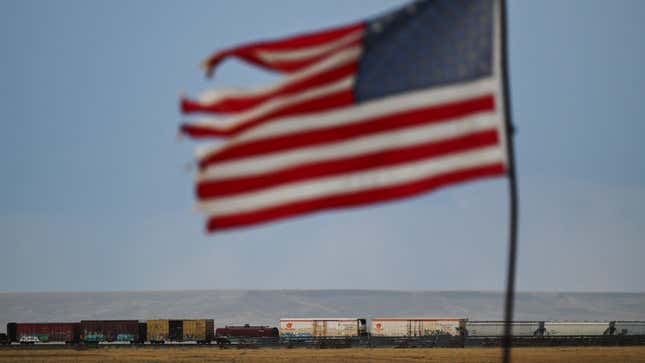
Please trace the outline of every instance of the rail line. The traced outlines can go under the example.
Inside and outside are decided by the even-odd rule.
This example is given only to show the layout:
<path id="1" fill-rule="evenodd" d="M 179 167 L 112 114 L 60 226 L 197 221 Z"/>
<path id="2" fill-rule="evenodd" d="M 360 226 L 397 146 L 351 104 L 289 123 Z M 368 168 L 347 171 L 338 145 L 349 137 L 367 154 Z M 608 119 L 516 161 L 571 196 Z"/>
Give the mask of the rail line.
<path id="1" fill-rule="evenodd" d="M 164 349 L 190 347 L 197 347 L 205 349 L 248 349 L 271 348 L 277 349 L 300 348 L 325 349 L 359 348 L 428 348 L 451 347 L 455 348 L 470 347 L 496 347 L 502 345 L 502 337 L 465 337 L 443 336 L 425 336 L 423 337 L 324 337 L 276 339 L 270 338 L 249 338 L 219 339 L 209 344 L 198 344 L 194 342 L 170 342 L 163 344 L 132 344 L 126 343 L 74 344 L 52 343 L 22 344 L 15 343 L 0 346 L 1 350 L 44 349 L 76 349 L 81 350 L 107 348 L 117 348 L 130 349 L 145 348 Z M 573 346 L 645 346 L 645 335 L 632 335 L 630 336 L 568 336 L 546 337 L 513 337 L 513 346 L 524 347 Z"/>

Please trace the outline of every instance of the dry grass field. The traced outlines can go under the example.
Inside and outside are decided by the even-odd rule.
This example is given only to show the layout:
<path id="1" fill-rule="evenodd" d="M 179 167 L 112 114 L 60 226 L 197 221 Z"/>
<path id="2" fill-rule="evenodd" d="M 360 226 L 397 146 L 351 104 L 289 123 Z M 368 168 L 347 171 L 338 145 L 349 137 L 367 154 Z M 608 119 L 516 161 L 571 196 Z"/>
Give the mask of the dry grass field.
<path id="1" fill-rule="evenodd" d="M 404 362 L 489 363 L 499 362 L 501 350 L 494 348 L 471 348 L 461 349 L 447 348 L 425 349 L 393 349 L 385 348 L 366 349 L 362 348 L 348 349 L 253 349 L 246 350 L 193 347 L 161 348 L 129 348 L 108 347 L 95 349 L 0 349 L 0 362 L 178 362 L 233 362 L 237 363 L 299 362 L 313 363 L 334 362 Z M 524 363 L 630 363 L 645 362 L 645 347 L 568 347 L 564 348 L 547 347 L 543 348 L 518 348 L 513 351 L 513 362 Z"/>

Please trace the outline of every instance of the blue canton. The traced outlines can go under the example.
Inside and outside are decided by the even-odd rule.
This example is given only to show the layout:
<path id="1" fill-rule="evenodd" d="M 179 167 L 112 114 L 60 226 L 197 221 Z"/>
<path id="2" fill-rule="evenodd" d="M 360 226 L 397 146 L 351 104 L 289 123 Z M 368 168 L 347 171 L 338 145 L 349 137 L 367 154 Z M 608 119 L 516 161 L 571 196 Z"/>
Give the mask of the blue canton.
<path id="1" fill-rule="evenodd" d="M 493 59 L 493 0 L 427 0 L 415 2 L 397 11 L 368 21 L 364 42 L 364 53 L 361 59 L 355 89 L 357 102 L 369 100 L 407 91 L 473 80 L 491 75 Z"/>

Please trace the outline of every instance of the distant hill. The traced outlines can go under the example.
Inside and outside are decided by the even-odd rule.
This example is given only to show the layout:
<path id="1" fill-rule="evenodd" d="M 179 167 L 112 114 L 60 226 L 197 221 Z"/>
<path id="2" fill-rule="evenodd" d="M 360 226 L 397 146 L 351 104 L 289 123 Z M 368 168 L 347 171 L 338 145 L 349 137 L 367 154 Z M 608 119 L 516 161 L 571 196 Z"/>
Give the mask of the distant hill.
<path id="1" fill-rule="evenodd" d="M 4 331 L 8 321 L 77 321 L 83 319 L 130 319 L 175 318 L 214 318 L 217 326 L 246 323 L 275 325 L 280 317 L 297 317 L 314 316 L 318 317 L 349 316 L 363 317 L 388 316 L 409 316 L 464 317 L 477 320 L 501 319 L 503 306 L 503 292 L 453 291 L 328 290 L 191 290 L 187 291 L 170 291 L 59 293 L 0 293 L 0 331 Z M 523 292 L 517 294 L 516 307 L 516 320 L 645 320 L 645 293 L 573 293 Z"/>

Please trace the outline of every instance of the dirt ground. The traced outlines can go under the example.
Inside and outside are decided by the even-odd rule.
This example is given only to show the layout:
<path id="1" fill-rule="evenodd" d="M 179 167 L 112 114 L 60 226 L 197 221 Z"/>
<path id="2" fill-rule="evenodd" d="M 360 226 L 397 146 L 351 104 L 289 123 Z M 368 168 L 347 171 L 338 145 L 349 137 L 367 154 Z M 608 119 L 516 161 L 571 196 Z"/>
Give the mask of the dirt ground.
<path id="1" fill-rule="evenodd" d="M 496 348 L 474 348 L 392 349 L 388 348 L 316 349 L 221 349 L 210 347 L 140 348 L 125 348 L 113 347 L 81 349 L 48 349 L 40 348 L 34 349 L 0 349 L 0 362 L 179 362 L 233 362 L 237 363 L 300 362 L 312 363 L 333 362 L 404 362 L 495 363 L 500 361 L 501 351 Z M 517 348 L 513 350 L 513 362 L 530 363 L 558 363 L 562 362 L 573 363 L 645 363 L 645 347 L 542 347 L 538 348 Z"/>

